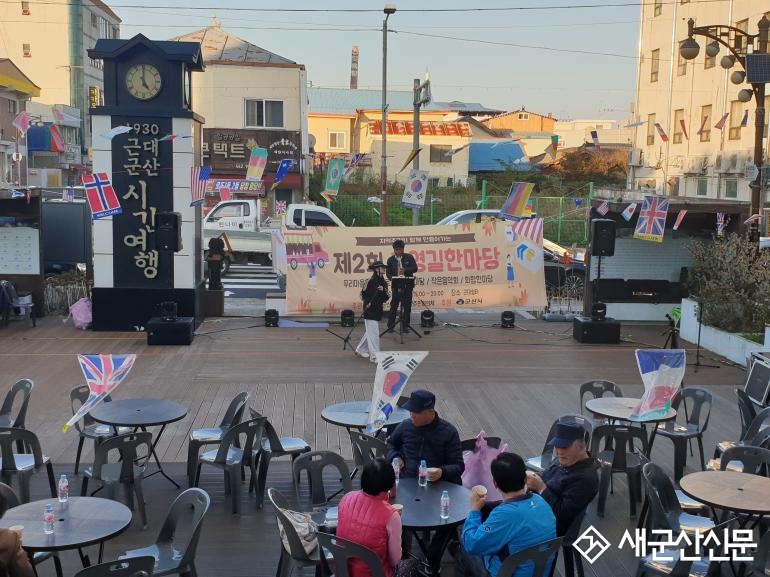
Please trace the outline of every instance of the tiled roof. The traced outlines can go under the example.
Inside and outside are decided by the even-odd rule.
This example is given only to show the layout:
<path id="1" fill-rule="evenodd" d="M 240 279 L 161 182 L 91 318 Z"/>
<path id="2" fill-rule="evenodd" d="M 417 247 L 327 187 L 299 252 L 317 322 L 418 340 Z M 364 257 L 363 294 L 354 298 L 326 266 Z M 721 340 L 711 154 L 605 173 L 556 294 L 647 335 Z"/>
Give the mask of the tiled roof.
<path id="1" fill-rule="evenodd" d="M 122 22 L 121 18 L 111 9 L 103 2 L 100 0 L 90 0 L 91 4 L 95 7 L 100 9 L 104 12 L 110 17 L 117 21 L 118 23 Z"/>
<path id="2" fill-rule="evenodd" d="M 213 62 L 223 62 L 253 64 L 264 64 L 297 65 L 297 63 L 248 42 L 222 29 L 218 24 L 187 34 L 173 38 L 174 41 L 195 41 L 200 42 L 204 63 L 209 64 Z"/>
<path id="3" fill-rule="evenodd" d="M 451 136 L 472 137 L 472 133 L 468 122 L 443 122 L 429 121 L 427 122 L 420 122 L 420 135 Z M 413 135 L 413 122 L 409 121 L 387 121 L 387 130 L 389 135 Z M 371 135 L 378 135 L 382 133 L 382 122 L 379 120 L 369 122 L 369 130 Z"/>

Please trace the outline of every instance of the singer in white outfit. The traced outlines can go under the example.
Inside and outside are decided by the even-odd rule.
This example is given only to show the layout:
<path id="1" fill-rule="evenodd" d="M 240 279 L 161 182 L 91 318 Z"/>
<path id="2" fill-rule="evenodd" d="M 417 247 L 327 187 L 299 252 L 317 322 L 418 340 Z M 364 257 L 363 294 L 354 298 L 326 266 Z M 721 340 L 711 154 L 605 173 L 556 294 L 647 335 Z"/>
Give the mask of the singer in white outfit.
<path id="1" fill-rule="evenodd" d="M 357 355 L 369 358 L 371 362 L 376 363 L 376 353 L 380 351 L 379 322 L 383 315 L 383 304 L 389 300 L 388 286 L 384 276 L 386 265 L 381 261 L 376 261 L 368 267 L 373 273 L 361 295 L 363 302 L 363 315 L 365 327 L 365 331 L 355 351 Z"/>

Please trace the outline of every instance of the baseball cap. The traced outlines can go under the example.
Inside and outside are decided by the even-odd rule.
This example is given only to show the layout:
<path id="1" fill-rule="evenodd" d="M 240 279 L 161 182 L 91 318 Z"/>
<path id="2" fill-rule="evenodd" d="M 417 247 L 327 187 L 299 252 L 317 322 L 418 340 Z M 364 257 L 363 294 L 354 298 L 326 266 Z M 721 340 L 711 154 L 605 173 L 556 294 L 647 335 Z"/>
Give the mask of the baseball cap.
<path id="1" fill-rule="evenodd" d="M 583 427 L 576 423 L 558 423 L 556 427 L 556 431 L 555 435 L 548 443 L 549 446 L 553 446 L 559 448 L 569 448 L 575 440 L 585 440 L 585 431 Z"/>
<path id="2" fill-rule="evenodd" d="M 374 270 L 378 268 L 387 268 L 385 263 L 379 260 L 376 261 L 369 265 L 368 269 L 373 271 Z"/>
<path id="3" fill-rule="evenodd" d="M 413 412 L 418 413 L 429 409 L 433 409 L 435 405 L 435 395 L 427 390 L 416 390 L 411 393 L 409 400 L 400 408 Z"/>

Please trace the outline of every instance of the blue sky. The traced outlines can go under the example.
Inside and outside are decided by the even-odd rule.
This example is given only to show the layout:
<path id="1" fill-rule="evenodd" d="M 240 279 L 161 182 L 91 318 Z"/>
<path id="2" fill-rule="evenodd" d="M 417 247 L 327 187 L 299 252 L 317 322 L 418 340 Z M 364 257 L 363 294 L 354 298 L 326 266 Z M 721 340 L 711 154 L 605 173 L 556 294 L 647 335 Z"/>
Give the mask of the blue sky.
<path id="1" fill-rule="evenodd" d="M 434 100 L 477 102 L 492 107 L 513 111 L 525 106 L 528 110 L 561 118 L 627 118 L 634 97 L 637 60 L 639 5 L 601 6 L 610 0 L 589 0 L 579 3 L 569 0 L 481 0 L 472 3 L 455 0 L 396 1 L 397 11 L 388 21 L 388 88 L 410 90 L 414 78 L 423 77 L 426 67 L 430 72 Z M 295 0 L 281 2 L 236 0 L 115 0 L 107 2 L 123 20 L 122 35 L 126 39 L 140 32 L 153 39 L 165 39 L 210 25 L 215 16 L 226 30 L 268 50 L 304 64 L 313 86 L 348 87 L 351 49 L 354 44 L 360 47 L 359 88 L 380 89 L 382 68 L 382 26 L 384 2 L 370 0 L 352 1 L 328 0 L 324 2 Z M 575 4 L 598 6 L 587 8 L 568 7 Z"/>

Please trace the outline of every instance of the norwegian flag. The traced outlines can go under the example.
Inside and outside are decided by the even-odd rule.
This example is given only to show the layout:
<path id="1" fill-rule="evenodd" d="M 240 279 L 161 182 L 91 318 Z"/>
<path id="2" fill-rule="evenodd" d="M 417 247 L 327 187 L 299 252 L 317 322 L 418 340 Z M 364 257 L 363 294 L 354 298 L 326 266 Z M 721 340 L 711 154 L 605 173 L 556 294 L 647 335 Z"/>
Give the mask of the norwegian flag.
<path id="1" fill-rule="evenodd" d="M 664 233 L 669 202 L 665 197 L 651 196 L 647 196 L 641 209 L 636 228 L 633 237 L 658 242 L 662 242 Z"/>
<path id="2" fill-rule="evenodd" d="M 203 203 L 208 179 L 210 178 L 212 171 L 211 166 L 191 167 L 191 200 L 190 207 L 195 206 Z"/>
<path id="3" fill-rule="evenodd" d="M 511 227 L 515 234 L 526 237 L 538 243 L 542 242 L 544 224 L 542 218 L 530 218 L 528 219 L 522 219 L 514 223 Z"/>
<path id="4" fill-rule="evenodd" d="M 117 195 L 110 181 L 108 173 L 83 173 L 82 180 L 86 195 L 92 214 L 93 219 L 98 219 L 122 213 L 122 209 Z"/>
<path id="5" fill-rule="evenodd" d="M 607 201 L 603 201 L 596 209 L 597 213 L 603 216 L 604 216 L 608 213 L 609 209 L 609 204 Z"/>

